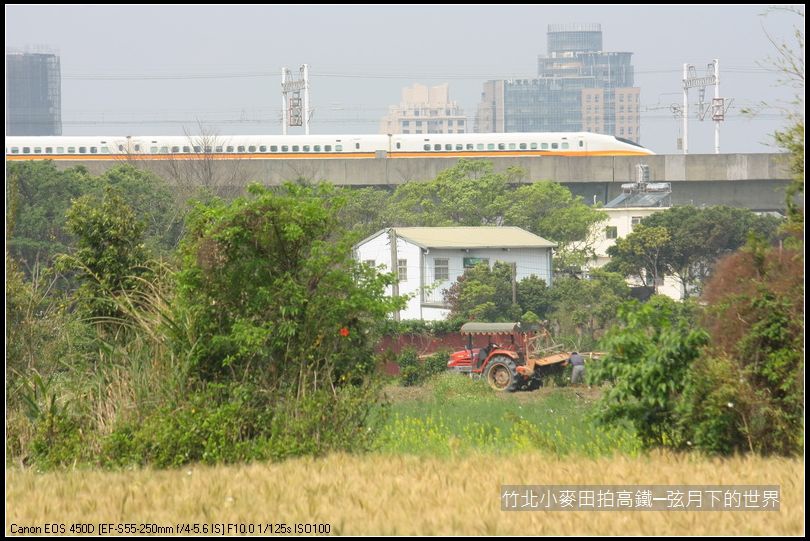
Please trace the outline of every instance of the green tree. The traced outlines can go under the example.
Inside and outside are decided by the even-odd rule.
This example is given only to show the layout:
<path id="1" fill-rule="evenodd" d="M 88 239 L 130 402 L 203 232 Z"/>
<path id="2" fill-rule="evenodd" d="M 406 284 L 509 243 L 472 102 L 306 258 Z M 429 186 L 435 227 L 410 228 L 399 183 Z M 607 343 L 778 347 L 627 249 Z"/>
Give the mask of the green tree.
<path id="1" fill-rule="evenodd" d="M 566 276 L 558 278 L 549 290 L 551 306 L 548 318 L 552 321 L 557 332 L 558 338 L 572 342 L 578 350 L 594 345 L 606 328 L 615 322 L 619 306 L 630 298 L 630 289 L 621 275 L 600 270 L 591 270 L 589 280 Z"/>
<path id="2" fill-rule="evenodd" d="M 604 343 L 607 354 L 600 362 L 591 364 L 590 379 L 597 381 L 607 380 L 611 382 L 598 406 L 597 418 L 602 422 L 610 423 L 625 421 L 632 423 L 645 446 L 681 446 L 685 441 L 678 429 L 678 408 L 689 368 L 708 341 L 707 333 L 695 325 L 695 313 L 690 305 L 677 303 L 666 297 L 656 295 L 643 305 L 633 302 L 623 305 L 619 312 L 620 325 L 607 333 Z"/>
<path id="3" fill-rule="evenodd" d="M 390 200 L 393 225 L 404 226 L 468 226 L 501 225 L 503 213 L 503 195 L 507 193 L 509 184 L 516 181 L 523 173 L 519 170 L 511 169 L 503 173 L 495 173 L 491 162 L 482 161 L 460 160 L 456 165 L 443 171 L 434 179 L 427 182 L 411 182 L 398 186 Z"/>
<path id="4" fill-rule="evenodd" d="M 612 258 L 607 269 L 628 276 L 639 276 L 644 284 L 648 283 L 646 276 L 674 275 L 681 284 L 683 296 L 688 296 L 694 291 L 699 291 L 711 272 L 717 259 L 734 251 L 744 245 L 749 235 L 753 234 L 767 238 L 775 238 L 781 220 L 768 216 L 759 216 L 749 210 L 720 206 L 701 208 L 680 205 L 646 216 L 633 232 L 608 250 Z"/>
<path id="5" fill-rule="evenodd" d="M 487 263 L 480 263 L 474 267 L 466 270 L 464 274 L 445 291 L 445 301 L 451 306 L 451 317 L 468 320 L 493 321 L 518 321 L 522 312 L 519 306 L 512 304 L 511 273 L 511 265 L 503 262 L 495 262 L 491 270 Z"/>
<path id="6" fill-rule="evenodd" d="M 555 268 L 561 270 L 579 268 L 594 255 L 593 247 L 595 240 L 591 234 L 596 225 L 607 219 L 607 215 L 602 211 L 586 205 L 580 197 L 574 197 L 568 189 L 557 183 L 545 181 L 523 186 L 502 196 L 504 200 L 497 205 L 504 209 L 504 224 L 523 228 L 558 244 L 555 250 Z"/>
<path id="7" fill-rule="evenodd" d="M 80 167 L 59 171 L 52 161 L 15 162 L 7 164 L 7 236 L 9 252 L 29 278 L 38 266 L 49 267 L 57 255 L 68 251 L 74 240 L 66 224 L 66 215 L 72 200 L 88 192 L 91 185 L 91 178 L 85 169 Z"/>
<path id="8" fill-rule="evenodd" d="M 180 302 L 189 316 L 196 341 L 182 346 L 192 351 L 192 359 L 201 380 L 253 380 L 269 389 L 291 389 L 298 395 L 314 389 L 330 390 L 370 373 L 373 368 L 374 329 L 402 300 L 385 297 L 385 287 L 392 284 L 392 275 L 380 274 L 351 257 L 351 242 L 337 220 L 341 200 L 331 185 L 308 187 L 289 184 L 275 192 L 253 184 L 249 189 L 250 197 L 238 198 L 232 204 L 216 203 L 195 208 L 189 221 L 188 235 L 183 244 L 183 268 L 178 277 Z"/>
<path id="9" fill-rule="evenodd" d="M 661 254 L 666 248 L 671 239 L 670 235 L 666 228 L 658 226 L 648 226 L 642 223 L 638 225 L 627 237 L 617 239 L 616 244 L 608 248 L 608 255 L 612 258 L 605 269 L 611 272 L 618 272 L 622 275 L 636 277 L 647 287 L 652 283 L 654 292 L 658 292 L 658 278 L 664 276 L 666 269 L 663 264 Z"/>
<path id="10" fill-rule="evenodd" d="M 59 262 L 62 270 L 73 270 L 81 284 L 76 294 L 79 305 L 91 318 L 119 318 L 123 316 L 115 298 L 121 293 L 138 291 L 141 284 L 139 277 L 146 273 L 147 254 L 143 241 L 144 223 L 136 217 L 135 212 L 126 203 L 118 191 L 108 186 L 102 195 L 94 194 L 86 195 L 74 201 L 67 214 L 67 228 L 77 239 L 77 250 L 73 256 L 62 256 Z"/>

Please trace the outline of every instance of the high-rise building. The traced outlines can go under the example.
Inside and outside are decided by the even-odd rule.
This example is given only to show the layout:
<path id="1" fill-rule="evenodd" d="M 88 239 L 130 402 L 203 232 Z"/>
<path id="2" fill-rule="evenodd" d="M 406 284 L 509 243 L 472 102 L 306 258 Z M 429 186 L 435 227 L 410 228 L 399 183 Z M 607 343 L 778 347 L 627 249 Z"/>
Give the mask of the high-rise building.
<path id="1" fill-rule="evenodd" d="M 61 76 L 59 55 L 49 53 L 12 52 L 6 51 L 6 135 L 46 136 L 45 135 L 62 135 L 61 104 Z"/>
<path id="2" fill-rule="evenodd" d="M 381 120 L 380 134 L 412 134 L 467 133 L 467 120 L 462 108 L 454 101 L 449 100 L 449 84 L 444 84 L 429 88 L 418 83 L 412 86 L 404 88 L 402 92 L 402 102 L 397 106 L 391 106 L 388 115 Z"/>
<path id="3" fill-rule="evenodd" d="M 602 33 L 600 24 L 576 24 L 572 25 L 548 25 L 548 56 L 538 56 L 538 78 L 491 81 L 485 82 L 476 120 L 476 132 L 510 132 L 589 131 L 614 135 L 638 142 L 640 138 L 639 88 L 634 87 L 634 75 L 630 52 L 602 52 Z"/>

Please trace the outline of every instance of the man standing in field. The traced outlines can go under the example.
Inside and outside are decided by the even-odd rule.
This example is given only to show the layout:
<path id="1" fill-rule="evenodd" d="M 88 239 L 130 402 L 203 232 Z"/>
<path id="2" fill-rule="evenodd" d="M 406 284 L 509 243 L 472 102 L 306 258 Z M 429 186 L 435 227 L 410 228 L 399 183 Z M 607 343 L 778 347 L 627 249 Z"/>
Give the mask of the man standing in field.
<path id="1" fill-rule="evenodd" d="M 575 351 L 567 361 L 572 365 L 572 374 L 571 381 L 572 385 L 579 383 L 584 383 L 584 366 L 585 362 L 584 358 Z"/>

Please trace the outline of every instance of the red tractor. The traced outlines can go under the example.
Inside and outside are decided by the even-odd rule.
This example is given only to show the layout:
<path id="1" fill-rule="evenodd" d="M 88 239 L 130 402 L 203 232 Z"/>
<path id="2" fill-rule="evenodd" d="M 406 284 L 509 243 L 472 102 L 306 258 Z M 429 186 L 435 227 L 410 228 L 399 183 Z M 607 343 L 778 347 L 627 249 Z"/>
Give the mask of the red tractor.
<path id="1" fill-rule="evenodd" d="M 486 323 L 473 322 L 462 325 L 461 334 L 468 336 L 468 343 L 465 349 L 451 354 L 447 369 L 475 376 L 484 377 L 492 388 L 498 391 L 515 391 L 522 388 L 533 389 L 539 387 L 542 379 L 555 369 L 559 370 L 570 356 L 568 352 L 561 351 L 563 346 L 552 344 L 546 347 L 541 347 L 541 341 L 551 342 L 549 333 L 545 329 L 535 332 L 524 332 L 518 323 Z M 473 342 L 475 336 L 487 336 L 487 346 L 474 347 Z"/>

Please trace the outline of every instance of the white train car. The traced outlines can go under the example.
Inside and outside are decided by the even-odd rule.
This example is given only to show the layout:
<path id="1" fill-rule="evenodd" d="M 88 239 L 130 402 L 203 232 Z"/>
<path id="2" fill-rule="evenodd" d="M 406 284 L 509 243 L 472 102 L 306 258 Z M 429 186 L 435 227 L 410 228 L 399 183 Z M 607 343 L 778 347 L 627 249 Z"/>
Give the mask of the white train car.
<path id="1" fill-rule="evenodd" d="M 267 135 L 246 136 L 236 135 L 214 136 L 137 136 L 6 137 L 6 159 L 10 161 L 51 159 L 66 160 L 114 160 L 123 157 L 151 160 L 197 159 L 203 156 L 218 159 L 251 159 L 396 158 L 535 156 L 641 156 L 655 154 L 638 144 L 612 136 L 582 132 L 570 133 L 503 133 L 359 135 L 293 135 L 289 136 Z"/>

